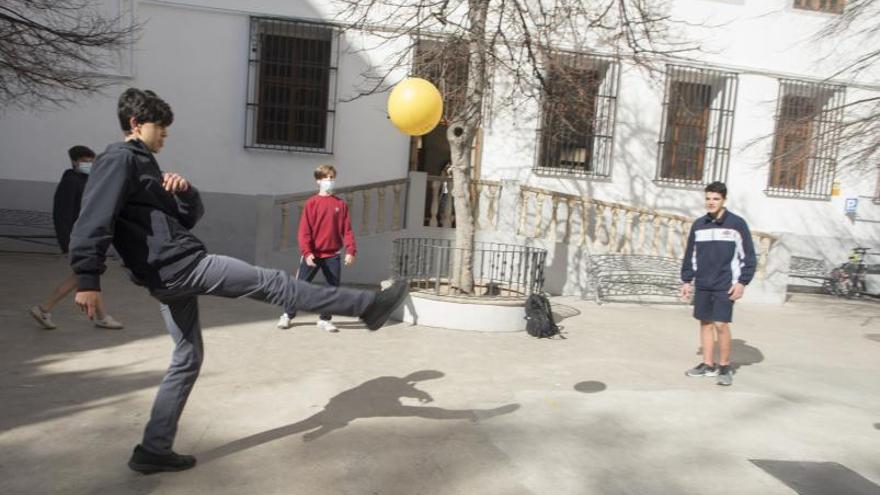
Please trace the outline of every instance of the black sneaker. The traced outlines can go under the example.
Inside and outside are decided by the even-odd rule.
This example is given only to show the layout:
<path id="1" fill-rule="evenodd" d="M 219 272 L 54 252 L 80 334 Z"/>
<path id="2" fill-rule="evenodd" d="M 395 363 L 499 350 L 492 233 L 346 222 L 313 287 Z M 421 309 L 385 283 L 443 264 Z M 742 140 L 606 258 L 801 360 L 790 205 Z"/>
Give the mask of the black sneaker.
<path id="1" fill-rule="evenodd" d="M 195 457 L 188 455 L 182 455 L 172 452 L 168 454 L 155 454 L 147 451 L 140 446 L 142 445 L 137 445 L 134 449 L 132 456 L 128 463 L 129 469 L 145 474 L 149 474 L 168 471 L 181 471 L 193 468 L 196 464 Z"/>
<path id="2" fill-rule="evenodd" d="M 393 282 L 391 286 L 384 290 L 378 292 L 374 301 L 364 312 L 360 317 L 370 330 L 376 330 L 382 327 L 405 298 L 408 293 L 408 284 L 406 280 L 400 279 Z"/>
<path id="3" fill-rule="evenodd" d="M 718 375 L 718 371 L 715 366 L 704 363 L 700 363 L 695 367 L 685 372 L 686 376 L 697 377 L 712 377 Z"/>

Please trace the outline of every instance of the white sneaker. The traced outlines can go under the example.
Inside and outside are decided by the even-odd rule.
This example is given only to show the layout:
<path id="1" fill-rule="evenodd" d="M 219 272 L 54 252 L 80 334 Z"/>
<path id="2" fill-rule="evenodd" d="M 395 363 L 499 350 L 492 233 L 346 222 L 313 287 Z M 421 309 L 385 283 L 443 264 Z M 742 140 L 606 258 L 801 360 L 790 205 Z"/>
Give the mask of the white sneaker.
<path id="1" fill-rule="evenodd" d="M 54 329 L 58 326 L 53 322 L 51 313 L 42 310 L 42 308 L 38 305 L 36 305 L 31 307 L 29 311 L 32 317 L 45 329 Z"/>
<path id="2" fill-rule="evenodd" d="M 95 327 L 99 328 L 119 330 L 124 328 L 123 324 L 122 324 L 109 315 L 105 315 L 103 319 L 95 319 L 94 322 Z"/>
<path id="3" fill-rule="evenodd" d="M 337 327 L 331 321 L 325 320 L 321 320 L 319 319 L 317 324 L 319 328 L 323 330 L 331 333 L 335 333 L 339 331 Z"/>
<path id="4" fill-rule="evenodd" d="M 288 314 L 284 313 L 280 317 L 276 326 L 280 329 L 289 329 L 291 325 L 291 320 Z"/>

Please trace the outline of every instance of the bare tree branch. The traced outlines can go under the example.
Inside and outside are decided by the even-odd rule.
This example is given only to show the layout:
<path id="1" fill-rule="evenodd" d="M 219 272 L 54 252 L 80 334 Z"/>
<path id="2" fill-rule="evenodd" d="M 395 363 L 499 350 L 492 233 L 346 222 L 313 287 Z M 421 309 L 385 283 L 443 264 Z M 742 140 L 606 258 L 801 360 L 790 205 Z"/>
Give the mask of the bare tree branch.
<path id="1" fill-rule="evenodd" d="M 0 7 L 0 106 L 15 106 L 23 108 L 32 106 L 63 105 L 71 102 L 75 94 L 93 94 L 111 82 L 95 74 L 107 68 L 109 55 L 133 43 L 140 29 L 138 25 L 126 26 L 122 19 L 105 17 L 99 14 L 89 0 L 5 0 Z"/>
<path id="2" fill-rule="evenodd" d="M 880 2 L 873 0 L 848 0 L 842 13 L 832 17 L 814 36 L 814 42 L 831 42 L 839 46 L 857 47 L 841 57 L 837 52 L 833 55 L 839 68 L 827 76 L 828 80 L 845 76 L 849 79 L 866 77 L 876 81 L 880 74 L 880 28 Z M 841 108 L 846 114 L 839 127 L 837 140 L 832 144 L 843 149 L 843 153 L 839 159 L 841 166 L 855 168 L 865 171 L 873 170 L 875 164 L 880 155 L 880 97 L 865 97 L 848 103 Z"/>

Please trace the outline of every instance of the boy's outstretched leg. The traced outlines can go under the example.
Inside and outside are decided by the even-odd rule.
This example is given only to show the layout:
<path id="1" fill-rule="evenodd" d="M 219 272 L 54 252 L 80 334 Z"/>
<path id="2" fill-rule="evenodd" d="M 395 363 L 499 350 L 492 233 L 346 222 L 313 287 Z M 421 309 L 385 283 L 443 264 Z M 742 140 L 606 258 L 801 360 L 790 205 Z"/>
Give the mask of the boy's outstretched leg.
<path id="1" fill-rule="evenodd" d="M 208 255 L 201 260 L 184 275 L 170 284 L 170 288 L 162 291 L 230 297 L 247 297 L 279 306 L 286 309 L 294 308 L 315 313 L 358 317 L 373 331 L 385 324 L 393 312 L 407 295 L 407 284 L 403 281 L 398 281 L 384 291 L 369 291 L 340 287 L 321 286 L 294 279 L 285 271 L 258 267 L 234 258 L 218 255 Z"/>

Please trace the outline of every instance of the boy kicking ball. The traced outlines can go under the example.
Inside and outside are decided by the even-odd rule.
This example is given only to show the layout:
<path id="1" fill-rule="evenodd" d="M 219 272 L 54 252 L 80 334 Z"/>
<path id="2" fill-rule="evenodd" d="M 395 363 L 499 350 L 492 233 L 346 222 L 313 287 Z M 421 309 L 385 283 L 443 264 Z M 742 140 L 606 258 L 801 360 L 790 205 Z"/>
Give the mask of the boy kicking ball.
<path id="1" fill-rule="evenodd" d="M 71 265 L 77 277 L 76 303 L 92 319 L 102 304 L 100 278 L 105 269 L 106 250 L 113 244 L 134 282 L 145 287 L 159 303 L 161 315 L 175 345 L 170 366 L 159 388 L 141 443 L 136 446 L 128 464 L 131 469 L 144 473 L 187 470 L 196 465 L 194 456 L 177 454 L 172 449 L 179 419 L 198 375 L 204 355 L 197 296 L 208 295 L 230 298 L 248 297 L 285 308 L 296 308 L 312 312 L 360 317 L 372 331 L 381 328 L 407 294 L 406 282 L 397 281 L 384 291 L 368 291 L 312 285 L 292 278 L 285 271 L 257 267 L 231 257 L 208 254 L 203 243 L 190 232 L 204 212 L 199 193 L 187 179 L 178 174 L 162 171 L 155 156 L 162 148 L 173 118 L 171 107 L 153 92 L 130 88 L 121 95 L 118 104 L 118 118 L 125 140 L 110 145 L 97 157 L 84 193 L 82 212 L 74 226 L 70 241 Z"/>

